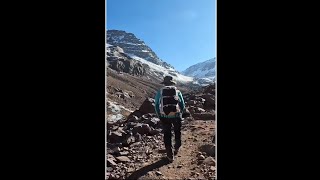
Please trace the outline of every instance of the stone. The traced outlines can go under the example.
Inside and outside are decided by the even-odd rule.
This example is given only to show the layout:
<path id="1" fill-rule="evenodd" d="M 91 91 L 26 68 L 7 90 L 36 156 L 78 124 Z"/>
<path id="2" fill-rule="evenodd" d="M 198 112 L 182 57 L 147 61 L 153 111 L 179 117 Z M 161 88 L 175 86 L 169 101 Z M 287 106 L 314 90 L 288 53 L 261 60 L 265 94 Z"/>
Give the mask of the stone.
<path id="1" fill-rule="evenodd" d="M 137 120 L 142 117 L 143 114 L 141 114 L 143 113 L 138 110 L 136 110 L 130 114 L 127 119 L 129 120 L 130 119 L 134 117 L 134 116 L 138 118 L 134 118 Z"/>
<path id="2" fill-rule="evenodd" d="M 159 176 L 163 174 L 159 171 L 156 171 L 156 175 Z"/>
<path id="3" fill-rule="evenodd" d="M 107 166 L 114 166 L 112 167 L 117 166 L 117 163 L 113 162 L 115 161 L 110 158 L 108 158 L 107 161 Z"/>
<path id="4" fill-rule="evenodd" d="M 160 119 L 156 117 L 155 117 L 151 118 L 151 119 L 147 121 L 147 125 L 148 124 L 152 127 L 160 127 L 158 125 L 160 121 Z"/>
<path id="5" fill-rule="evenodd" d="M 210 165 L 215 166 L 215 159 L 214 161 L 213 157 L 208 157 L 202 162 L 208 165 Z"/>
<path id="6" fill-rule="evenodd" d="M 110 143 L 115 143 L 123 141 L 124 137 L 122 133 L 117 131 L 113 131 L 113 133 L 112 131 L 108 137 L 107 135 L 107 141 L 108 139 Z"/>
<path id="7" fill-rule="evenodd" d="M 117 159 L 117 160 L 121 162 L 128 162 L 131 160 L 126 156 L 119 156 L 115 158 Z"/>
<path id="8" fill-rule="evenodd" d="M 153 135 L 151 136 L 159 134 L 161 131 L 162 130 L 153 129 L 150 131 L 150 135 Z"/>
<path id="9" fill-rule="evenodd" d="M 129 154 L 129 152 L 127 151 L 124 151 L 120 152 L 121 157 L 122 156 L 125 156 Z"/>
<path id="10" fill-rule="evenodd" d="M 215 120 L 215 114 L 210 112 L 205 112 L 207 113 L 195 113 L 193 114 L 193 118 L 196 120 Z"/>
<path id="11" fill-rule="evenodd" d="M 214 166 L 210 166 L 210 171 L 215 171 L 215 167 Z"/>
<path id="12" fill-rule="evenodd" d="M 198 113 L 204 113 L 205 111 L 205 110 L 199 107 L 197 107 L 196 109 L 195 107 L 195 112 Z"/>
<path id="13" fill-rule="evenodd" d="M 135 136 L 135 141 L 138 142 L 142 140 L 141 134 L 137 133 L 138 134 L 135 134 L 134 138 Z"/>
<path id="14" fill-rule="evenodd" d="M 139 123 L 135 126 L 134 126 L 132 131 L 134 135 L 135 134 L 138 133 L 142 135 L 147 134 L 149 134 L 151 130 L 150 126 L 148 125 L 150 124 L 143 124 Z"/>
<path id="15" fill-rule="evenodd" d="M 133 143 L 135 142 L 135 137 L 134 136 L 130 136 L 125 140 L 124 140 L 123 144 L 124 146 L 128 146 Z"/>
<path id="16" fill-rule="evenodd" d="M 201 155 L 199 155 L 198 158 L 200 160 L 204 160 L 205 158 L 205 156 Z"/>
<path id="17" fill-rule="evenodd" d="M 140 106 L 139 111 L 143 114 L 151 113 L 155 113 L 155 100 L 152 98 L 146 98 L 142 105 Z"/>

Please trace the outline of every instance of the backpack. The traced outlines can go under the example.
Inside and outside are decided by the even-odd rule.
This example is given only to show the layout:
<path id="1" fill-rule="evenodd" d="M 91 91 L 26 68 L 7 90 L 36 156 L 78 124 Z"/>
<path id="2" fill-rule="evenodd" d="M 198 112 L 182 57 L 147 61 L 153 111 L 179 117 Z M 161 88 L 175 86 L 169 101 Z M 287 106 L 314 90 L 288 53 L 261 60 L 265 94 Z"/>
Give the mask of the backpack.
<path id="1" fill-rule="evenodd" d="M 160 105 L 160 114 L 163 114 L 167 116 L 174 116 L 181 111 L 178 102 L 179 104 L 179 99 L 178 94 L 179 90 L 174 86 L 166 86 L 162 88 L 161 87 L 160 94 L 161 92 Z"/>

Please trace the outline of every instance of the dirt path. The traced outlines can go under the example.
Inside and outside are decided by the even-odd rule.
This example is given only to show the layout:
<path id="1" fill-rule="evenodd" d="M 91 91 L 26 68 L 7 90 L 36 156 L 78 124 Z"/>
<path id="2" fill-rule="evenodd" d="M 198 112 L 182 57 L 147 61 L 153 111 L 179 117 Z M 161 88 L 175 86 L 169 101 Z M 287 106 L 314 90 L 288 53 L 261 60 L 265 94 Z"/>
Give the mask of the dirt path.
<path id="1" fill-rule="evenodd" d="M 160 156 L 165 157 L 165 152 L 163 149 L 157 152 L 154 152 L 154 158 L 150 159 L 149 163 L 145 163 L 141 166 L 142 168 L 132 173 L 127 179 L 176 179 L 214 179 L 215 169 L 215 162 L 210 162 L 208 163 L 207 159 L 211 159 L 212 156 L 215 160 L 214 151 L 214 145 L 212 142 L 212 140 L 215 129 L 214 121 L 195 120 L 197 121 L 192 121 L 182 126 L 182 145 L 179 152 L 175 158 L 174 162 L 168 163 L 165 159 Z M 163 148 L 164 146 L 162 141 L 159 147 Z M 206 159 L 204 162 L 203 159 Z"/>

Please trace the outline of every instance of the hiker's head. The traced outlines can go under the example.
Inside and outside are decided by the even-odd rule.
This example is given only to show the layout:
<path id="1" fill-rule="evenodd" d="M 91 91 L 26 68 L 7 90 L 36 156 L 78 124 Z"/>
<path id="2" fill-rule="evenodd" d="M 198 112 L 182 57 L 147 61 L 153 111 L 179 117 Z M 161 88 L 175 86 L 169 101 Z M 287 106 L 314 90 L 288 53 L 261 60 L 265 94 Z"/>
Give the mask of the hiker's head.
<path id="1" fill-rule="evenodd" d="M 160 83 L 163 84 L 166 86 L 175 85 L 176 83 L 177 82 L 173 81 L 173 77 L 171 76 L 165 76 L 164 79 L 164 81 Z"/>

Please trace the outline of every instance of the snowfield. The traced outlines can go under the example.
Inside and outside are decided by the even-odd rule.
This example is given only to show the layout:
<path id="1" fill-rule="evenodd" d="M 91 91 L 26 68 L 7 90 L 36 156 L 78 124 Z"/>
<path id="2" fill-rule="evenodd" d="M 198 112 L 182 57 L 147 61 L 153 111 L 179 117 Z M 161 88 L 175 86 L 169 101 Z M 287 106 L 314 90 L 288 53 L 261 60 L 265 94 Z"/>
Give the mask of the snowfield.
<path id="1" fill-rule="evenodd" d="M 171 68 L 166 68 L 159 65 L 157 65 L 144 59 L 132 54 L 128 54 L 130 57 L 143 63 L 143 64 L 147 64 L 150 68 L 150 69 L 155 76 L 159 77 L 163 77 L 167 75 L 173 76 L 175 81 L 182 82 L 192 82 L 193 80 L 193 78 L 188 76 L 185 76 L 177 72 L 175 69 Z"/>

